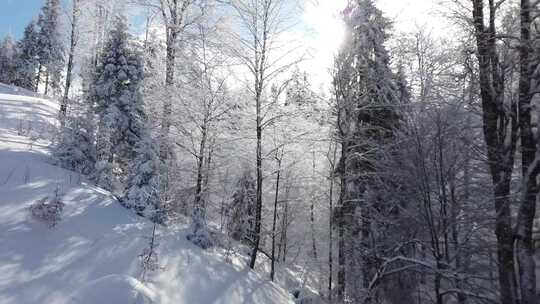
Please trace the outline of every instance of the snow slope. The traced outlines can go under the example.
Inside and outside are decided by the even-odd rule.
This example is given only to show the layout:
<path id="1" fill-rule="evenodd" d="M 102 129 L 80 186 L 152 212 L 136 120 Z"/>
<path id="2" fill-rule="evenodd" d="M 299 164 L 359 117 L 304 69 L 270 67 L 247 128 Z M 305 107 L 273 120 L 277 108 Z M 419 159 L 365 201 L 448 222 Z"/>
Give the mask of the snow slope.
<path id="1" fill-rule="evenodd" d="M 54 133 L 58 107 L 56 103 L 36 97 L 4 94 L 16 92 L 1 85 L 0 90 L 0 304 L 25 303 L 161 303 L 165 304 L 256 303 L 292 303 L 291 297 L 287 292 L 250 270 L 242 263 L 227 263 L 221 249 L 203 251 L 185 240 L 185 227 L 172 229 L 159 228 L 159 269 L 149 273 L 145 282 L 141 282 L 141 272 L 140 255 L 146 246 L 153 227 L 150 223 L 120 206 L 114 198 L 107 192 L 95 187 L 82 176 L 55 166 L 47 148 Z M 65 205 L 61 221 L 53 228 L 30 217 L 28 209 L 29 205 L 47 196 L 52 196 L 56 191 Z"/>

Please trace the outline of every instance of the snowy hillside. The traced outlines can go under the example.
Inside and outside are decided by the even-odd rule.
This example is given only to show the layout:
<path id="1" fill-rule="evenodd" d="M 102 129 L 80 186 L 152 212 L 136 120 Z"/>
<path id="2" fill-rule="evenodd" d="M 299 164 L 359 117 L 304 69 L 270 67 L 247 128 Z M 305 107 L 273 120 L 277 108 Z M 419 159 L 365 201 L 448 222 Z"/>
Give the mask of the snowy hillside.
<path id="1" fill-rule="evenodd" d="M 287 292 L 255 273 L 248 270 L 243 263 L 227 262 L 218 249 L 203 251 L 186 241 L 184 229 L 158 230 L 159 237 L 158 270 L 148 273 L 145 280 L 141 283 L 141 255 L 148 244 L 152 229 L 152 224 L 120 206 L 111 195 L 87 182 L 84 177 L 54 165 L 47 148 L 50 142 L 56 122 L 57 105 L 53 102 L 38 98 L 18 95 L 0 94 L 0 304 L 25 303 L 176 303 L 291 303 L 291 297 Z M 30 216 L 29 205 L 47 197 L 52 197 L 57 194 L 65 205 L 60 222 L 52 228 Z M 3 85 L 0 92 L 7 92 Z M 7 93 L 15 92 L 10 88 Z"/>

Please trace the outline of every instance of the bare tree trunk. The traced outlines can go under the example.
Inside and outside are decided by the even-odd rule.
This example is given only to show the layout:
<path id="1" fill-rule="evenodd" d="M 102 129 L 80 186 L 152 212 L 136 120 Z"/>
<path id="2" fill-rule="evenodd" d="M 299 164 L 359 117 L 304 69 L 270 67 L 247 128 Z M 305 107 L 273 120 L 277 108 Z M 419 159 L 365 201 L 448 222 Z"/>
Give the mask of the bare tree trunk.
<path id="1" fill-rule="evenodd" d="M 460 230 L 459 218 L 459 214 L 462 209 L 462 205 L 458 200 L 455 193 L 456 185 L 452 181 L 451 190 L 452 212 L 451 210 L 453 224 L 452 227 L 452 239 L 455 257 L 455 268 L 459 270 L 462 266 L 463 255 L 462 252 L 459 234 Z M 470 186 L 472 178 L 471 175 L 471 158 L 470 151 L 468 147 L 468 143 L 466 143 L 463 168 L 463 188 L 464 186 L 462 202 L 468 203 L 470 198 Z M 472 76 L 471 79 L 468 90 L 468 95 L 469 103 L 472 104 L 474 96 L 474 88 Z M 463 293 L 459 292 L 457 295 L 457 302 L 460 304 L 466 303 L 468 297 Z M 466 124 L 466 130 L 471 130 L 471 115 L 467 113 Z M 464 282 L 457 277 L 455 283 L 458 290 L 462 290 Z M 457 177 L 454 175 L 454 182 Z"/>
<path id="2" fill-rule="evenodd" d="M 77 38 L 76 35 L 78 23 L 79 11 L 79 0 L 74 0 L 73 3 L 72 19 L 71 26 L 70 45 L 70 49 L 68 57 L 68 61 L 66 75 L 66 80 L 64 94 L 61 104 L 60 109 L 60 122 L 62 126 L 64 126 L 66 117 L 69 98 L 69 93 L 71 85 L 72 79 L 72 73 L 74 57 L 75 50 L 77 42 Z"/>
<path id="3" fill-rule="evenodd" d="M 178 34 L 176 30 L 167 29 L 166 49 L 166 78 L 165 82 L 166 86 L 170 87 L 174 85 L 176 54 L 176 46 Z M 160 154 L 160 159 L 165 163 L 169 156 L 169 145 L 168 138 L 171 124 L 172 104 L 170 96 L 168 96 L 163 103 L 163 107 L 161 131 Z"/>
<path id="4" fill-rule="evenodd" d="M 256 125 L 257 133 L 256 162 L 257 179 L 256 177 L 256 204 L 255 225 L 254 236 L 255 238 L 254 243 L 254 247 L 251 254 L 249 267 L 254 270 L 258 250 L 259 248 L 261 230 L 262 212 L 262 185 L 263 179 L 262 174 L 262 127 L 261 104 L 261 93 L 258 89 L 256 95 L 257 127 Z M 260 85 L 258 84 L 255 86 L 260 87 Z"/>
<path id="5" fill-rule="evenodd" d="M 311 226 L 312 248 L 312 252 L 314 260 L 317 261 L 317 249 L 315 235 L 315 218 L 314 214 L 315 204 L 315 196 L 316 190 L 314 186 L 312 190 L 313 194 L 311 199 L 310 210 L 310 222 Z M 313 160 L 312 165 L 313 173 L 312 171 L 313 177 L 314 179 L 315 177 L 316 170 L 315 157 L 315 151 L 313 151 Z"/>
<path id="6" fill-rule="evenodd" d="M 288 214 L 288 199 L 289 187 L 286 187 L 286 193 L 285 198 L 283 201 L 283 208 L 282 217 L 280 225 L 280 239 L 278 247 L 278 253 L 277 260 L 279 261 L 286 262 L 287 248 L 287 236 Z"/>
<path id="7" fill-rule="evenodd" d="M 281 225 L 280 229 L 281 234 L 280 239 L 280 252 L 282 252 L 281 258 L 282 259 L 278 258 L 278 262 L 280 259 L 284 264 L 287 260 L 288 248 L 288 241 L 287 237 L 289 221 L 289 197 L 291 186 L 287 182 L 285 188 L 285 193 L 283 201 L 283 208 Z"/>
<path id="8" fill-rule="evenodd" d="M 254 73 L 255 79 L 254 83 L 255 89 L 256 119 L 256 135 L 257 139 L 256 156 L 256 169 L 257 173 L 256 190 L 256 201 L 255 234 L 254 247 L 252 251 L 249 265 L 252 270 L 255 266 L 260 241 L 262 214 L 262 186 L 263 182 L 262 161 L 262 114 L 261 110 L 262 104 L 262 95 L 264 87 L 265 71 L 267 62 L 266 57 L 268 37 L 268 24 L 270 15 L 271 1 L 267 0 L 263 4 L 262 37 L 255 35 L 253 40 L 255 53 L 254 56 L 255 68 Z"/>
<path id="9" fill-rule="evenodd" d="M 230 46 L 233 52 L 249 71 L 253 79 L 253 86 L 248 90 L 254 94 L 254 102 L 256 110 L 256 185 L 255 214 L 253 237 L 253 247 L 250 257 L 249 266 L 252 270 L 255 266 L 261 239 L 262 222 L 263 160 L 262 149 L 263 130 L 270 120 L 265 119 L 266 112 L 263 113 L 265 101 L 264 95 L 267 82 L 288 69 L 291 64 L 283 64 L 278 60 L 269 62 L 268 53 L 272 51 L 271 47 L 276 38 L 284 31 L 285 11 L 288 1 L 284 0 L 233 0 L 228 2 L 234 10 L 245 35 L 234 35 L 234 40 L 241 40 L 240 44 Z"/>
<path id="10" fill-rule="evenodd" d="M 282 159 L 283 155 L 283 150 L 281 156 L 278 155 L 279 151 L 276 151 L 277 170 L 276 185 L 274 203 L 273 217 L 272 232 L 272 238 L 271 261 L 271 271 L 270 273 L 271 281 L 274 281 L 275 265 L 275 247 L 276 229 L 277 215 L 277 211 L 279 191 L 281 168 Z"/>
<path id="11" fill-rule="evenodd" d="M 47 95 L 48 94 L 49 80 L 49 73 L 46 69 L 45 74 L 46 72 L 45 77 L 45 88 L 44 95 Z"/>
<path id="12" fill-rule="evenodd" d="M 345 164 L 346 154 L 347 149 L 347 144 L 344 140 L 342 143 L 342 152 L 339 171 L 341 172 L 340 195 L 338 204 L 335 216 L 337 220 L 338 228 L 338 261 L 337 284 L 337 301 L 344 301 L 346 283 L 345 272 L 345 265 L 346 261 L 345 252 L 345 221 L 343 212 L 344 205 L 344 201 L 346 194 L 346 187 Z"/>
<path id="13" fill-rule="evenodd" d="M 203 189 L 203 193 L 205 193 L 210 190 L 209 189 L 209 185 L 210 177 L 212 169 L 212 163 L 214 152 L 215 142 L 215 138 L 211 138 L 208 145 L 208 153 L 206 157 L 206 168 L 204 176 Z"/>
<path id="14" fill-rule="evenodd" d="M 337 145 L 335 145 L 333 150 L 333 154 L 332 158 L 330 162 L 330 173 L 329 178 L 330 176 L 329 195 L 329 234 L 328 257 L 328 265 L 329 269 L 328 276 L 328 298 L 330 302 L 332 301 L 333 267 L 333 218 L 334 214 L 333 209 L 334 209 L 333 204 L 333 194 L 335 169 L 335 165 L 337 153 Z M 331 144 L 330 147 L 331 150 Z"/>
<path id="15" fill-rule="evenodd" d="M 175 79 L 175 74 L 178 40 L 181 28 L 184 26 L 184 16 L 192 0 L 174 0 L 168 1 L 160 0 L 161 10 L 165 25 L 166 33 L 166 74 L 165 85 L 170 89 L 174 85 Z M 162 117 L 160 135 L 160 151 L 159 155 L 161 161 L 160 176 L 162 203 L 166 203 L 169 199 L 167 194 L 169 187 L 169 167 L 168 160 L 171 153 L 169 136 L 172 117 L 172 95 L 168 95 L 164 100 L 163 105 Z M 183 2 L 179 8 L 179 1 Z"/>
<path id="16" fill-rule="evenodd" d="M 194 217 L 202 217 L 199 219 L 204 219 L 205 209 L 204 202 L 202 198 L 203 186 L 203 167 L 205 159 L 206 149 L 207 133 L 206 124 L 203 124 L 202 129 L 202 136 L 199 148 L 199 152 L 197 156 L 197 174 L 195 191 L 194 208 Z"/>
<path id="17" fill-rule="evenodd" d="M 38 65 L 38 69 L 37 74 L 35 80 L 35 84 L 34 91 L 37 92 L 38 92 L 40 82 L 41 82 L 42 69 L 42 65 L 40 62 Z"/>
<path id="18" fill-rule="evenodd" d="M 462 266 L 462 259 L 461 246 L 459 236 L 459 217 L 460 207 L 455 195 L 456 187 L 454 182 L 452 180 L 451 185 L 450 193 L 451 197 L 451 219 L 453 224 L 451 226 L 451 231 L 452 241 L 455 258 L 454 265 L 455 263 L 455 269 L 460 270 Z M 468 199 L 468 189 L 469 187 L 467 183 L 470 182 L 468 168 L 469 164 L 468 155 L 467 157 L 465 166 L 464 179 L 465 179 L 464 184 L 465 189 L 464 194 L 464 199 Z M 458 291 L 457 294 L 457 301 L 459 304 L 463 304 L 467 301 L 467 296 L 463 293 Z M 459 291 L 463 289 L 463 282 L 458 276 L 455 280 L 456 287 Z"/>
<path id="19" fill-rule="evenodd" d="M 337 165 L 333 174 L 339 171 L 340 181 L 340 192 L 337 206 L 333 213 L 333 218 L 336 222 L 338 231 L 338 260 L 336 297 L 338 302 L 343 302 L 345 297 L 346 283 L 345 269 L 346 265 L 345 238 L 345 226 L 346 224 L 344 212 L 344 205 L 347 192 L 346 160 L 348 157 L 347 153 L 349 148 L 348 143 L 347 132 L 341 125 L 341 121 L 347 121 L 347 114 L 339 103 L 336 103 L 337 113 L 336 128 L 339 133 L 339 138 L 341 141 L 341 154 Z M 336 90 L 336 101 L 340 100 L 338 93 Z"/>
<path id="20" fill-rule="evenodd" d="M 337 285 L 337 301 L 344 301 L 345 291 L 345 283 L 346 285 L 345 276 L 345 239 L 344 241 L 345 235 L 345 228 L 342 223 L 338 227 L 338 262 Z"/>
<path id="21" fill-rule="evenodd" d="M 488 161 L 494 189 L 494 199 L 496 216 L 495 231 L 497 239 L 497 248 L 499 268 L 499 276 L 500 298 L 502 304 L 517 304 L 517 286 L 515 274 L 513 246 L 512 223 L 509 198 L 511 175 L 513 168 L 517 134 L 516 113 L 515 105 L 504 105 L 504 83 L 498 58 L 496 42 L 495 17 L 496 10 L 494 0 L 489 0 L 489 25 L 486 29 L 484 22 L 484 5 L 483 0 L 473 0 L 473 14 L 476 40 L 478 52 L 480 87 L 482 106 L 484 136 L 487 147 Z"/>
<path id="22" fill-rule="evenodd" d="M 533 133 L 531 121 L 531 101 L 532 97 L 531 90 L 532 72 L 531 68 L 532 64 L 531 51 L 532 46 L 531 35 L 531 8 L 530 0 L 521 0 L 521 14 L 520 25 L 521 29 L 520 62 L 519 103 L 519 117 L 522 169 L 522 173 L 523 197 L 519 208 L 516 225 L 515 238 L 515 245 L 520 293 L 521 304 L 530 304 L 537 303 L 536 298 L 536 279 L 535 274 L 534 247 L 532 238 L 533 222 L 535 217 L 536 207 L 536 197 L 538 193 L 538 187 L 536 179 L 538 174 L 538 162 L 536 159 L 536 144 Z"/>
<path id="23" fill-rule="evenodd" d="M 437 231 L 434 236 L 434 239 L 437 244 L 436 258 L 437 262 L 437 269 L 443 270 L 442 262 L 444 259 L 444 262 L 449 263 L 449 239 L 448 218 L 448 214 L 447 210 L 448 206 L 447 185 L 445 174 L 445 165 L 443 152 L 445 144 L 442 132 L 443 132 L 443 122 L 439 112 L 437 116 L 436 126 L 437 130 L 436 142 L 438 153 L 438 165 L 436 165 L 438 170 L 437 175 L 438 175 L 439 191 L 440 214 L 439 215 L 440 226 L 439 229 L 442 236 Z M 435 284 L 436 304 L 443 304 L 443 296 L 441 292 L 441 288 L 442 278 L 440 274 L 436 272 L 435 277 Z M 442 244 L 438 241 L 442 237 Z M 434 232 L 437 228 L 433 226 Z"/>

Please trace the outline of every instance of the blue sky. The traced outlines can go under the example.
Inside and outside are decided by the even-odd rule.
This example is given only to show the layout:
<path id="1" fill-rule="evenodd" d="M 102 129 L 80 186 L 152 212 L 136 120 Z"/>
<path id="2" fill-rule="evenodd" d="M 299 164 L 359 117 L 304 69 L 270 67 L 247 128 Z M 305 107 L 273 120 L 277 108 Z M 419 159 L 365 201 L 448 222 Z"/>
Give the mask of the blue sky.
<path id="1" fill-rule="evenodd" d="M 46 0 L 0 0 L 0 39 L 2 39 L 9 33 L 17 39 L 21 37 L 25 27 L 30 21 L 37 18 L 41 7 Z"/>

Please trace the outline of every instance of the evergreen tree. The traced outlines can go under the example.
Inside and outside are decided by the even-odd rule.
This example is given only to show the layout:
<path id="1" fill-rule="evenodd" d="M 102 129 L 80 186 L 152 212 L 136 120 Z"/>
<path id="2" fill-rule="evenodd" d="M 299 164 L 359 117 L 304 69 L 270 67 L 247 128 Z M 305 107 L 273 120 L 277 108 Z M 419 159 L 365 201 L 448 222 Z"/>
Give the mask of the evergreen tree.
<path id="1" fill-rule="evenodd" d="M 96 142 L 96 161 L 95 170 L 93 177 L 97 185 L 104 189 L 113 190 L 114 186 L 113 167 L 113 162 L 114 160 L 112 150 L 112 129 L 109 125 L 111 124 L 104 121 L 99 123 L 98 127 L 99 133 Z"/>
<path id="2" fill-rule="evenodd" d="M 53 152 L 60 165 L 64 168 L 78 172 L 82 174 L 88 175 L 94 172 L 96 160 L 96 154 L 93 135 L 94 131 L 93 118 L 87 103 L 81 102 L 74 102 L 70 114 L 67 118 L 66 124 L 62 129 L 57 143 L 54 147 Z"/>
<path id="3" fill-rule="evenodd" d="M 134 159 L 136 154 L 135 147 L 142 137 L 146 118 L 142 97 L 139 91 L 143 75 L 143 66 L 140 57 L 129 44 L 129 35 L 125 18 L 118 17 L 102 53 L 101 58 L 95 73 L 93 82 L 90 86 L 89 98 L 93 105 L 99 121 L 98 126 L 98 140 L 97 144 L 98 154 L 98 167 L 97 179 L 103 181 L 101 184 L 111 189 L 112 185 L 112 172 L 110 168 L 114 165 L 119 168 L 120 178 L 124 178 L 129 171 L 128 162 Z"/>
<path id="4" fill-rule="evenodd" d="M 379 226 L 380 221 L 376 218 L 389 216 L 391 206 L 380 199 L 379 190 L 381 176 L 377 176 L 377 163 L 388 150 L 393 137 L 393 130 L 398 126 L 399 118 L 397 111 L 400 95 L 396 83 L 396 78 L 389 66 L 389 56 L 384 44 L 387 37 L 386 31 L 390 23 L 375 6 L 371 0 L 352 0 L 344 12 L 344 19 L 348 33 L 336 61 L 337 71 L 334 81 L 338 106 L 338 129 L 342 143 L 342 154 L 339 165 L 338 172 L 341 176 L 342 189 L 339 206 L 336 213 L 340 233 L 338 285 L 338 295 L 342 300 L 345 293 L 356 301 L 369 301 L 374 294 L 370 284 L 382 261 L 379 256 L 381 250 L 388 250 L 390 237 L 385 227 Z"/>
<path id="5" fill-rule="evenodd" d="M 401 105 L 405 105 L 410 104 L 411 98 L 411 94 L 410 87 L 407 80 L 404 69 L 403 65 L 401 63 L 398 65 L 398 69 L 396 75 L 396 81 L 397 93 L 398 99 Z"/>
<path id="6" fill-rule="evenodd" d="M 147 216 L 156 222 L 162 222 L 163 218 L 159 211 L 159 162 L 158 143 L 151 139 L 149 135 L 146 135 L 138 141 L 135 150 L 136 156 L 131 165 L 130 172 L 124 197 L 123 204 L 127 207 Z"/>
<path id="7" fill-rule="evenodd" d="M 60 30 L 60 15 L 61 7 L 60 0 L 47 0 L 41 11 L 38 20 L 38 25 L 40 30 L 38 36 L 38 54 L 39 58 L 38 85 L 41 80 L 41 72 L 45 72 L 45 95 L 51 88 L 56 94 L 59 91 L 64 63 L 64 50 Z"/>
<path id="8" fill-rule="evenodd" d="M 18 43 L 19 54 L 17 60 L 17 78 L 15 84 L 26 89 L 36 91 L 36 74 L 39 65 L 38 56 L 38 43 L 39 37 L 35 22 L 31 21 L 25 28 L 23 38 Z"/>
<path id="9" fill-rule="evenodd" d="M 228 210 L 228 222 L 227 227 L 229 234 L 233 239 L 246 242 L 251 245 L 254 237 L 255 205 L 256 193 L 255 182 L 250 172 L 247 169 L 239 180 L 238 180 L 236 189 L 232 197 Z"/>
<path id="10" fill-rule="evenodd" d="M 296 68 L 292 73 L 286 92 L 286 105 L 294 105 L 305 108 L 310 107 L 315 107 L 317 99 L 316 95 L 312 88 L 311 84 L 308 78 L 308 74 Z"/>
<path id="11" fill-rule="evenodd" d="M 191 241 L 194 244 L 202 248 L 202 249 L 206 249 L 213 246 L 213 241 L 210 235 L 206 221 L 204 217 L 203 210 L 201 210 L 200 206 L 195 206 L 193 211 L 192 216 L 190 227 L 190 231 L 187 236 L 187 239 Z"/>
<path id="12" fill-rule="evenodd" d="M 4 39 L 0 45 L 0 82 L 7 84 L 11 84 L 15 82 L 16 78 L 16 67 L 15 60 L 17 56 L 17 50 L 16 46 L 12 37 L 8 35 Z"/>

